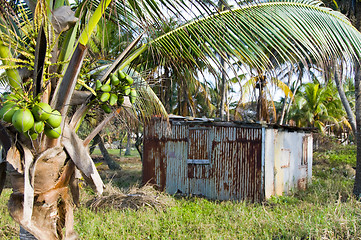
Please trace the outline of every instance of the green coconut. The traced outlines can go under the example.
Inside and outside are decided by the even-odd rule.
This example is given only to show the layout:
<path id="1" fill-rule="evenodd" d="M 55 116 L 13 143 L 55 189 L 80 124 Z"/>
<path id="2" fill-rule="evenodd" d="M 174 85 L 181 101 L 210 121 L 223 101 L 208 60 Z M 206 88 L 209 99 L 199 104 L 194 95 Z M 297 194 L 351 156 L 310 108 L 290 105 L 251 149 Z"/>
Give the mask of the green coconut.
<path id="1" fill-rule="evenodd" d="M 104 104 L 100 107 L 107 113 L 111 113 L 112 111 L 112 110 L 108 105 Z"/>
<path id="2" fill-rule="evenodd" d="M 0 118 L 9 123 L 12 123 L 12 118 L 14 114 L 19 108 L 15 103 L 11 102 L 6 102 L 2 108 L 1 107 L 0 114 Z"/>
<path id="3" fill-rule="evenodd" d="M 15 112 L 12 118 L 12 123 L 16 129 L 20 132 L 25 132 L 32 128 L 34 124 L 34 119 L 33 115 L 29 109 L 23 108 L 25 109 L 20 109 L 16 111 Z"/>
<path id="4" fill-rule="evenodd" d="M 122 87 L 122 92 L 125 94 L 123 95 L 127 95 L 126 96 L 130 94 L 131 89 L 130 86 L 127 85 Z"/>
<path id="5" fill-rule="evenodd" d="M 128 85 L 132 85 L 134 81 L 133 78 L 128 75 L 127 74 L 126 79 Z"/>
<path id="6" fill-rule="evenodd" d="M 102 85 L 103 84 L 99 81 L 101 80 L 96 80 L 96 90 L 100 90 L 100 89 Z"/>
<path id="7" fill-rule="evenodd" d="M 111 86 L 109 84 L 106 84 L 102 85 L 100 89 L 102 90 L 100 91 L 107 92 L 111 91 Z"/>
<path id="8" fill-rule="evenodd" d="M 44 122 L 40 121 L 36 121 L 31 129 L 31 132 L 35 133 L 39 133 L 38 134 L 43 132 L 44 130 L 44 126 L 45 126 Z"/>
<path id="9" fill-rule="evenodd" d="M 34 132 L 28 131 L 26 135 L 26 137 L 27 135 L 30 139 L 35 140 L 38 138 L 39 134 Z"/>
<path id="10" fill-rule="evenodd" d="M 115 75 L 117 74 L 110 74 L 111 83 L 113 86 L 117 86 L 120 82 L 119 78 Z"/>
<path id="11" fill-rule="evenodd" d="M 129 95 L 130 101 L 133 105 L 134 104 L 137 97 L 137 93 L 135 89 L 133 87 L 130 92 L 130 97 Z"/>
<path id="12" fill-rule="evenodd" d="M 106 102 L 110 97 L 110 93 L 106 92 L 102 94 L 100 98 L 101 103 L 102 102 Z"/>
<path id="13" fill-rule="evenodd" d="M 118 96 L 116 94 L 112 93 L 110 96 L 109 103 L 110 106 L 112 106 L 116 104 L 118 99 Z"/>
<path id="14" fill-rule="evenodd" d="M 118 97 L 118 101 L 117 102 L 118 106 L 122 106 L 122 105 L 124 102 L 124 96 L 120 95 Z"/>
<path id="15" fill-rule="evenodd" d="M 45 121 L 49 118 L 52 111 L 52 109 L 50 105 L 44 102 L 39 102 L 41 103 L 38 103 L 33 107 L 32 112 L 34 116 L 34 118 L 38 121 Z"/>
<path id="16" fill-rule="evenodd" d="M 125 74 L 127 73 L 122 72 L 124 71 L 118 70 L 117 73 L 118 77 L 120 80 L 125 79 L 127 75 Z"/>
<path id="17" fill-rule="evenodd" d="M 53 110 L 50 115 L 49 117 L 46 121 L 46 123 L 52 127 L 52 128 L 56 128 L 60 126 L 62 119 L 62 117 L 59 111 L 55 110 Z"/>
<path id="18" fill-rule="evenodd" d="M 44 130 L 45 135 L 50 138 L 54 139 L 58 138 L 61 134 L 61 128 L 60 126 L 55 128 L 50 128 L 46 127 Z"/>

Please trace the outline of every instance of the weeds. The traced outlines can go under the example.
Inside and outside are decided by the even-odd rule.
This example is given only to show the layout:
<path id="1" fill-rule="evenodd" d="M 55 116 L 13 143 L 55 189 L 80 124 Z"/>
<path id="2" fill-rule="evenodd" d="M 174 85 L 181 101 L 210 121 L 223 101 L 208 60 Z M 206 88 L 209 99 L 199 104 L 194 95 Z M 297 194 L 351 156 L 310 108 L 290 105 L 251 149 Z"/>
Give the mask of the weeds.
<path id="1" fill-rule="evenodd" d="M 355 200 L 352 194 L 354 172 L 352 167 L 355 161 L 355 146 L 349 146 L 314 154 L 313 183 L 304 191 L 297 191 L 288 196 L 273 197 L 261 203 L 254 203 L 227 201 L 213 201 L 202 198 L 194 197 L 181 198 L 162 194 L 162 201 L 173 203 L 161 208 L 143 205 L 137 202 L 138 210 L 127 208 L 116 209 L 111 205 L 119 203 L 107 203 L 109 207 L 98 209 L 97 213 L 84 205 L 76 210 L 76 229 L 81 239 L 242 239 L 361 239 L 361 203 Z M 119 175 L 111 181 L 109 197 L 120 191 L 117 181 L 124 181 L 122 187 L 125 196 L 133 191 L 140 191 L 135 189 L 126 191 L 127 186 L 135 186 L 139 181 L 141 168 L 140 161 L 123 159 L 119 161 L 123 169 Z M 11 239 L 17 236 L 17 228 L 5 210 L 9 190 L 0 199 L 1 220 L 0 239 Z M 88 200 L 93 197 L 91 192 L 85 188 L 82 192 L 83 196 Z M 132 179 L 131 175 L 139 176 Z M 157 199 L 157 193 L 152 197 Z"/>

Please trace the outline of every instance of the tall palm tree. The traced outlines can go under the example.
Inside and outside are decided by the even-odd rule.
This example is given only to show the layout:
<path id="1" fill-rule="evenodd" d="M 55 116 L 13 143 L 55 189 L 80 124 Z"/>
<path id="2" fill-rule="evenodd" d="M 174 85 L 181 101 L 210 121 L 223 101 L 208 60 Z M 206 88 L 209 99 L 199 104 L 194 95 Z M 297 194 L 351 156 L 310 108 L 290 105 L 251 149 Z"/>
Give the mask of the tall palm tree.
<path id="1" fill-rule="evenodd" d="M 356 173 L 354 186 L 353 191 L 354 195 L 361 199 L 361 71 L 359 62 L 355 60 L 353 68 L 355 85 L 355 122 L 354 131 L 357 147 L 357 154 Z M 340 11 L 348 17 L 355 28 L 361 31 L 361 2 L 355 0 L 345 1 L 338 0 L 332 1 L 327 0 L 325 2 L 328 6 Z M 349 119 L 353 119 L 353 114 L 351 110 L 348 105 L 347 101 L 343 97 L 343 104 L 345 109 L 347 110 Z M 337 77 L 337 72 L 335 75 L 336 81 L 341 81 Z"/>
<path id="2" fill-rule="evenodd" d="M 62 24 L 59 17 L 51 21 L 66 1 L 41 1 L 37 2 L 36 8 L 31 4 L 33 20 L 28 26 L 20 28 L 15 20 L 20 16 L 7 11 L 1 11 L 2 28 L 1 27 L 0 56 L 11 87 L 12 95 L 22 97 L 8 100 L 16 105 L 31 107 L 40 102 L 51 104 L 62 116 L 61 136 L 54 139 L 44 135 L 32 141 L 23 134 L 21 130 L 12 128 L 17 122 L 3 126 L 2 142 L 7 152 L 7 163 L 15 167 L 10 175 L 14 180 L 14 193 L 10 200 L 10 212 L 16 221 L 39 239 L 57 239 L 62 237 L 62 226 L 66 226 L 65 237 L 70 238 L 75 236 L 72 226 L 72 209 L 69 187 L 76 166 L 82 171 L 86 179 L 93 183 L 97 192 L 102 193 L 102 183 L 86 148 L 90 141 L 109 122 L 113 115 L 106 116 L 102 122 L 82 141 L 77 135 L 76 130 L 84 117 L 89 110 L 99 107 L 96 95 L 101 95 L 93 78 L 79 79 L 87 49 L 87 44 L 104 11 L 109 15 L 111 11 L 106 10 L 111 0 L 103 0 L 94 5 L 96 9 L 88 21 L 82 9 L 94 10 L 93 8 L 83 8 L 92 2 L 86 1 Z M 285 2 L 264 2 L 257 4 L 247 4 L 239 8 L 220 12 L 212 12 L 201 4 L 193 20 L 170 32 L 155 39 L 140 39 L 151 34 L 141 35 L 132 42 L 118 58 L 99 75 L 101 84 L 107 83 L 110 74 L 122 70 L 148 49 L 155 49 L 154 54 L 159 53 L 158 57 L 174 63 L 182 62 L 183 66 L 191 66 L 202 70 L 204 65 L 215 74 L 223 67 L 217 53 L 223 53 L 224 60 L 230 62 L 240 62 L 261 69 L 272 69 L 274 66 L 267 55 L 275 52 L 287 61 L 296 62 L 315 58 L 315 63 L 323 67 L 330 57 L 342 57 L 353 59 L 361 55 L 361 35 L 343 15 L 322 7 L 319 2 L 306 0 L 293 0 Z M 184 1 L 119 1 L 112 5 L 121 16 L 122 24 L 127 25 L 130 21 L 146 33 L 162 23 L 165 10 L 188 19 L 183 12 L 192 13 L 191 5 Z M 142 81 L 143 88 L 138 88 L 139 96 L 135 104 L 141 107 L 146 105 L 145 99 L 149 99 L 150 104 L 160 102 Z M 35 71 L 26 77 L 19 74 L 19 68 L 23 66 Z M 24 35 L 27 38 L 14 38 L 16 33 L 13 29 Z M 120 104 L 112 109 L 119 113 Z M 13 58 L 22 52 L 23 58 Z M 75 99 L 79 106 L 71 106 Z M 7 6 L 7 2 L 3 0 L 1 6 Z M 81 34 L 76 33 L 78 29 L 82 30 Z M 28 49 L 28 43 L 34 43 Z M 50 167 L 46 166 L 50 163 L 54 164 Z M 32 33 L 29 29 L 36 29 Z M 143 41 L 144 45 L 137 45 Z M 24 169 L 17 167 L 23 165 Z"/>

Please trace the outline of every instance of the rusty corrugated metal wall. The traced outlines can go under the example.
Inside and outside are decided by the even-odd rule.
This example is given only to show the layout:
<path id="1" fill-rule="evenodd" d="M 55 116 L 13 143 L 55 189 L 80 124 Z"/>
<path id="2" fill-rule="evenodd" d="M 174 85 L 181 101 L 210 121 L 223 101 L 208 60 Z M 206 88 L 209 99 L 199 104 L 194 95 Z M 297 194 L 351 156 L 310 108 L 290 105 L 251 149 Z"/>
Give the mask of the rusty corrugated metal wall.
<path id="1" fill-rule="evenodd" d="M 163 131 L 168 128 L 165 122 L 154 120 L 144 128 L 143 182 L 150 182 L 159 185 L 160 189 L 172 193 L 181 192 L 185 194 L 200 194 L 212 199 L 229 200 L 227 199 L 240 200 L 260 201 L 264 196 L 262 170 L 262 127 L 240 127 L 234 124 L 226 126 L 208 123 L 199 123 L 180 121 L 173 121 L 171 125 L 171 131 Z"/>

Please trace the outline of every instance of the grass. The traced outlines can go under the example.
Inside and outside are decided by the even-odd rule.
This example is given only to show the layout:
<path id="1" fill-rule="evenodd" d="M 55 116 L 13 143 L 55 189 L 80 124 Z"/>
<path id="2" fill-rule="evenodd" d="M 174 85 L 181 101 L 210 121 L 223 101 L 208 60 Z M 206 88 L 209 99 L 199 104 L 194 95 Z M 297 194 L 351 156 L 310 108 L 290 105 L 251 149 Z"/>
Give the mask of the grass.
<path id="1" fill-rule="evenodd" d="M 149 207 L 144 207 L 137 211 L 129 208 L 118 210 L 110 208 L 102 209 L 97 212 L 91 210 L 84 205 L 75 211 L 76 223 L 75 227 L 81 239 L 201 239 L 361 239 L 361 203 L 352 198 L 353 176 L 352 167 L 355 161 L 355 146 L 348 146 L 344 148 L 335 149 L 331 151 L 315 153 L 314 158 L 313 182 L 306 191 L 298 191 L 289 196 L 275 197 L 261 203 L 256 203 L 225 201 L 214 201 L 195 197 L 183 198 L 166 195 L 167 198 L 171 199 L 173 204 L 167 206 L 164 211 Z M 123 158 L 118 160 L 122 168 L 120 176 L 124 178 L 119 181 L 129 182 L 121 186 L 117 186 L 125 191 L 127 187 L 138 183 L 141 169 L 140 161 L 133 158 Z M 17 236 L 17 227 L 7 214 L 6 207 L 6 201 L 11 191 L 7 189 L 0 199 L 0 210 L 1 218 L 0 239 L 11 239 Z M 82 193 L 85 198 L 90 198 L 92 194 L 84 190 Z M 125 176 L 134 174 L 138 177 L 132 179 Z"/>
<path id="2" fill-rule="evenodd" d="M 132 148 L 130 152 L 130 155 L 126 156 L 124 156 L 124 152 L 126 151 L 122 151 L 122 156 L 125 157 L 139 157 L 139 154 L 137 150 Z M 114 157 L 118 157 L 120 156 L 119 153 L 120 150 L 118 149 L 108 149 L 108 153 L 112 156 Z M 94 150 L 93 155 L 101 155 L 101 153 L 99 149 L 97 148 L 95 149 Z M 125 150 L 124 148 L 123 150 Z"/>
<path id="3" fill-rule="evenodd" d="M 13 221 L 8 212 L 7 207 L 7 202 L 11 193 L 11 189 L 4 189 L 0 197 L 0 239 L 15 239 L 15 238 L 18 234 L 19 230 L 19 226 Z"/>

